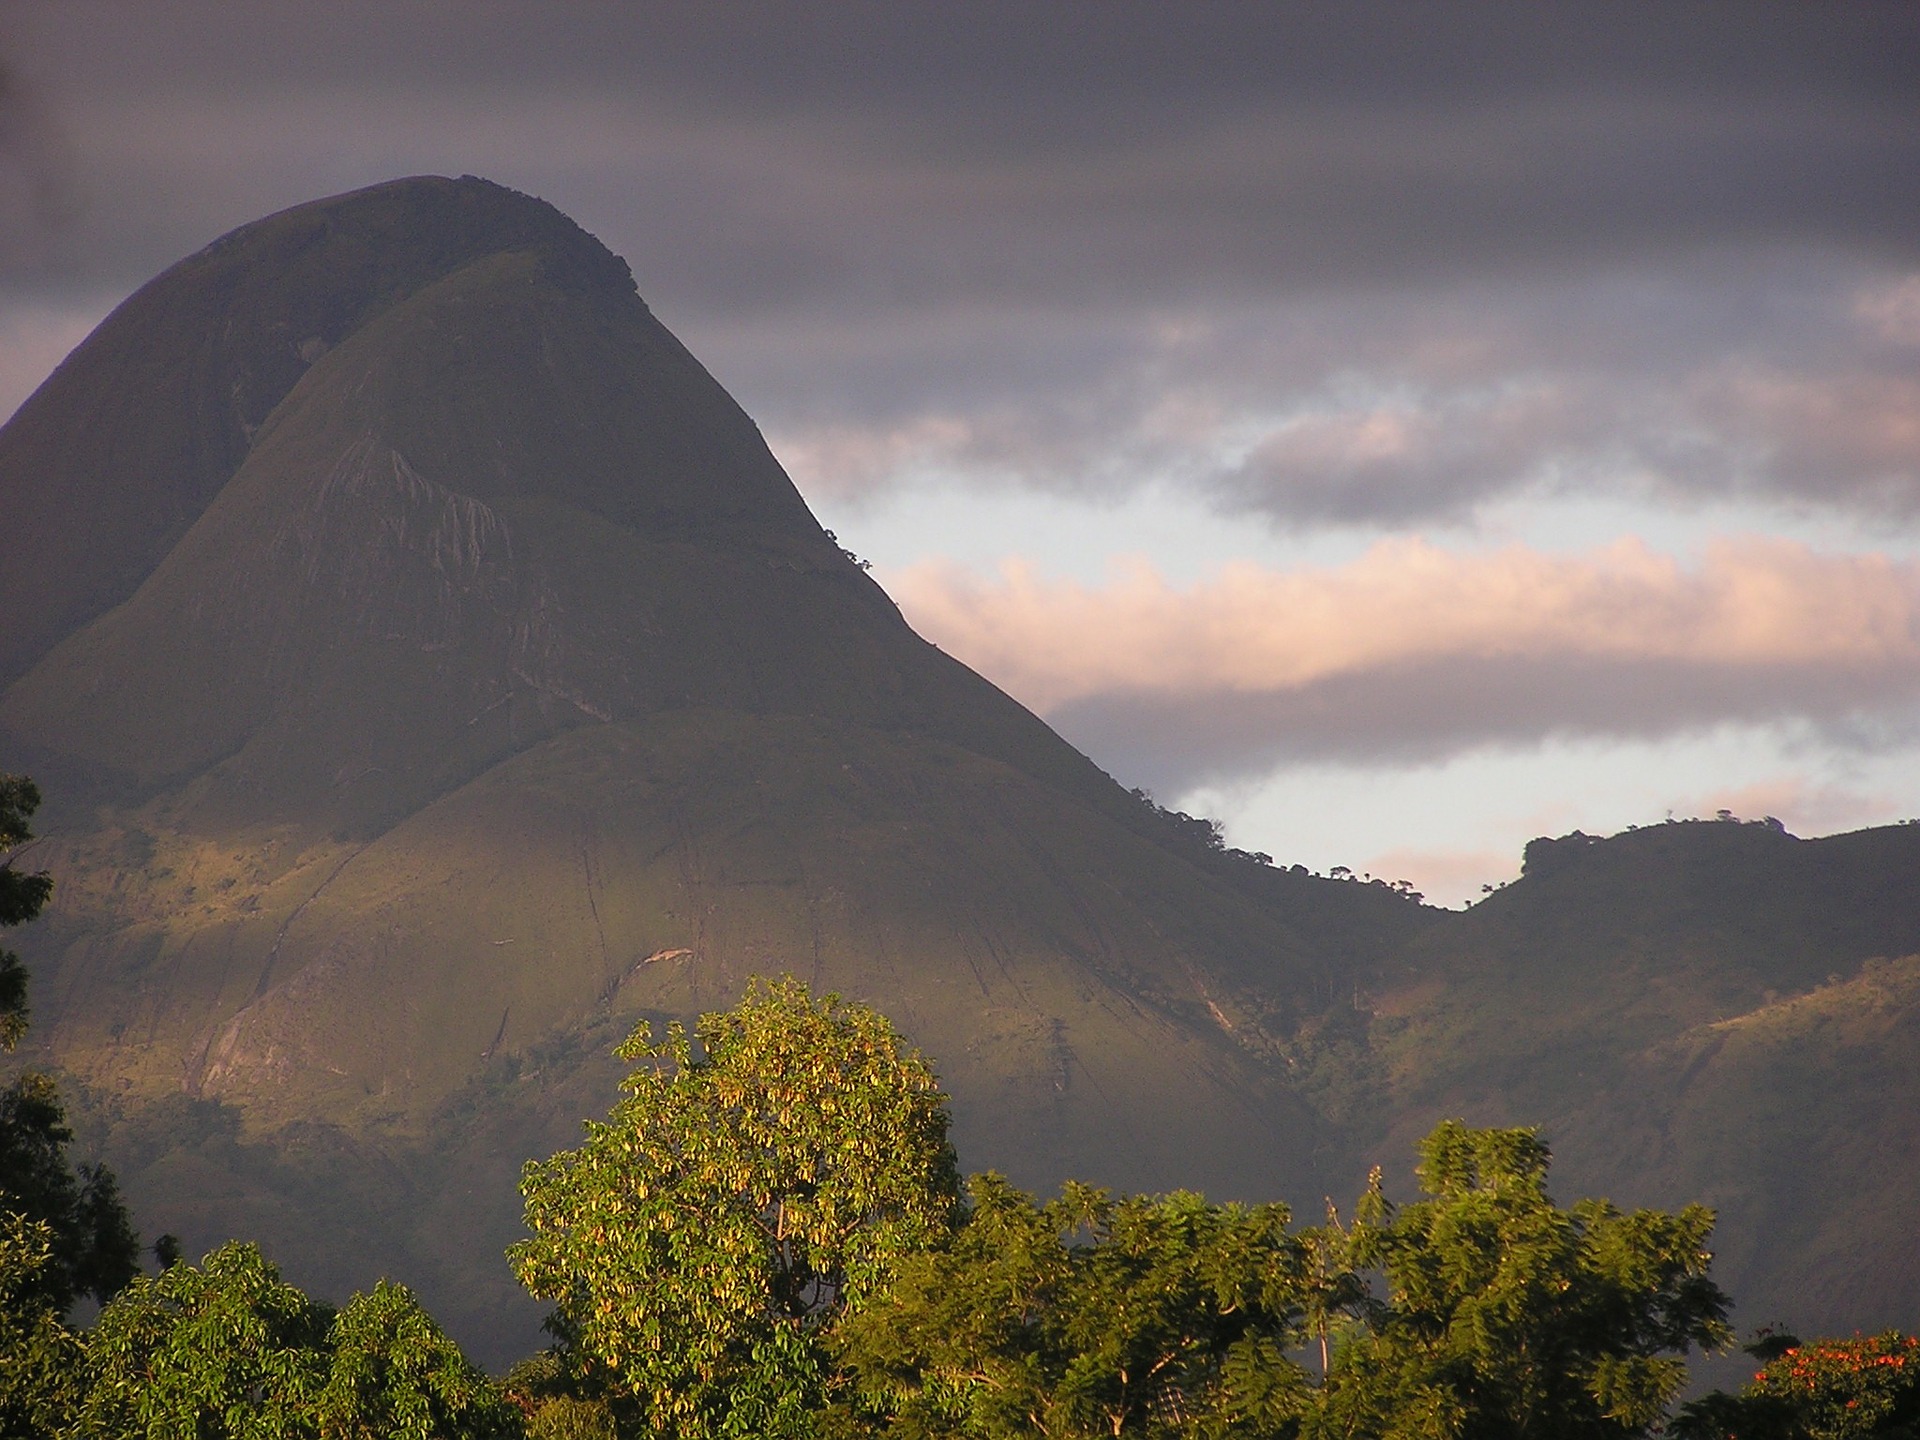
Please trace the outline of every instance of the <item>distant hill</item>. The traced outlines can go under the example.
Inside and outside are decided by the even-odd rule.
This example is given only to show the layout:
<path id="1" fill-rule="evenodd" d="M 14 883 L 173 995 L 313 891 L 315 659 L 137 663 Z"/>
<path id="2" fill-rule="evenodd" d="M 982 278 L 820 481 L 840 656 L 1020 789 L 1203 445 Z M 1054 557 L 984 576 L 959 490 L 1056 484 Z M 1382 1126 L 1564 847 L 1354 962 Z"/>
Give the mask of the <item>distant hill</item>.
<path id="1" fill-rule="evenodd" d="M 732 1000 L 749 974 L 787 971 L 881 1007 L 931 1056 L 953 1095 L 962 1161 L 1044 1189 L 1067 1177 L 1316 1204 L 1353 1193 L 1374 1160 L 1405 1190 L 1413 1139 L 1440 1115 L 1546 1127 L 1561 1195 L 1720 1206 L 1722 1275 L 1751 1324 L 1780 1317 L 1809 1330 L 1920 1323 L 1911 1229 L 1920 1182 L 1920 826 L 1802 842 L 1767 824 L 1687 823 L 1531 844 L 1523 878 L 1462 914 L 1224 850 L 1206 827 L 1128 793 L 1004 694 L 921 639 L 813 518 L 747 417 L 642 304 L 624 264 L 550 206 L 484 181 L 415 178 L 304 206 L 244 227 L 159 277 L 117 309 L 0 432 L 0 765 L 37 776 L 54 904 L 17 942 L 34 972 L 36 1062 L 62 1068 L 86 1134 L 120 1169 L 142 1224 L 204 1248 L 232 1234 L 259 1238 L 304 1285 L 339 1296 L 384 1270 L 409 1281 L 489 1361 L 535 1345 L 538 1308 L 517 1296 L 498 1253 L 517 1228 L 519 1163 L 569 1142 L 613 1097 L 611 1046 L 640 1018 L 686 1017 Z"/>
<path id="2" fill-rule="evenodd" d="M 1121 788 L 1016 703 L 911 632 L 888 599 L 819 527 L 746 416 L 644 306 L 623 263 L 547 205 L 482 181 L 426 178 L 321 201 L 245 227 L 163 274 L 113 313 L 0 432 L 0 504 L 26 521 L 0 539 L 0 605 L 22 617 L 0 649 L 0 756 L 41 779 L 56 900 L 21 945 L 34 971 L 42 1056 L 69 1072 L 147 1224 L 205 1244 L 235 1232 L 261 1236 L 301 1280 L 337 1293 L 382 1265 L 409 1277 L 482 1348 L 508 1355 L 533 1339 L 497 1254 L 516 1223 L 518 1162 L 567 1142 L 612 1096 L 611 1043 L 640 1016 L 688 1015 L 730 1000 L 749 973 L 788 970 L 882 1006 L 933 1056 L 955 1097 L 964 1158 L 1044 1186 L 1073 1173 L 1129 1186 L 1265 1195 L 1345 1174 L 1337 1126 L 1274 1047 L 1324 1007 L 1358 956 L 1384 956 L 1435 914 L 1389 891 L 1246 867 Z"/>
<path id="3" fill-rule="evenodd" d="M 1556 1151 L 1556 1184 L 1565 1194 L 1606 1193 L 1622 1203 L 1675 1204 L 1698 1198 L 1719 1208 L 1719 1273 L 1749 1326 L 1784 1319 L 1808 1334 L 1920 1322 L 1920 1251 L 1911 1240 L 1920 1204 L 1920 868 L 1920 826 L 1903 825 L 1803 841 L 1766 822 L 1691 821 L 1645 827 L 1604 840 L 1579 834 L 1529 845 L 1523 878 L 1415 939 L 1370 999 L 1368 1054 L 1384 1075 L 1384 1100 L 1370 1113 L 1389 1161 L 1437 1115 L 1543 1126 Z"/>

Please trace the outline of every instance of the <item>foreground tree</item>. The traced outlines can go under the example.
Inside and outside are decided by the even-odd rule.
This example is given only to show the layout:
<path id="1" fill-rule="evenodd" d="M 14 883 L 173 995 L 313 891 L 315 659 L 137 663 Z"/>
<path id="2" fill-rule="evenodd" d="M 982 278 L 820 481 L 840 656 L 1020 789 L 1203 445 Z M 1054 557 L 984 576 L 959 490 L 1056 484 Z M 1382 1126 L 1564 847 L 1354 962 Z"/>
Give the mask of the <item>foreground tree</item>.
<path id="1" fill-rule="evenodd" d="M 80 1397 L 78 1337 L 64 1325 L 60 1309 L 50 1297 L 59 1286 L 49 1278 L 55 1271 L 51 1228 L 18 1214 L 0 1211 L 0 1434 L 9 1437 L 52 1437 L 67 1423 Z"/>
<path id="2" fill-rule="evenodd" d="M 335 1313 L 286 1282 L 255 1246 L 233 1242 L 207 1255 L 199 1267 L 178 1262 L 157 1277 L 141 1276 L 105 1307 L 87 1338 L 88 1386 L 77 1429 L 80 1436 L 177 1435 L 203 1440 L 276 1440 L 315 1435 L 317 1403 L 327 1378 L 326 1337 Z"/>
<path id="3" fill-rule="evenodd" d="M 1378 1268 L 1387 1278 L 1388 1299 L 1338 1348 L 1312 1432 L 1327 1437 L 1471 1437 L 1475 1440 L 1634 1436 L 1658 1421 L 1687 1378 L 1683 1356 L 1690 1346 L 1719 1347 L 1728 1341 L 1727 1298 L 1708 1278 L 1711 1212 L 1693 1205 L 1675 1214 L 1620 1211 L 1605 1201 L 1588 1200 L 1562 1211 L 1546 1195 L 1549 1151 L 1530 1130 L 1476 1130 L 1446 1121 L 1422 1143 L 1419 1179 L 1428 1198 L 1395 1211 L 1380 1193 L 1377 1174 L 1347 1239 L 1356 1268 Z"/>
<path id="4" fill-rule="evenodd" d="M 1717 1391 L 1684 1407 L 1667 1432 L 1679 1440 L 1913 1440 L 1920 1435 L 1920 1337 L 1892 1331 L 1870 1337 L 1830 1338 L 1803 1343 L 1793 1336 L 1767 1336 L 1747 1349 L 1765 1362 L 1751 1384 L 1735 1395 Z"/>
<path id="5" fill-rule="evenodd" d="M 140 1246 L 111 1173 L 101 1166 L 71 1164 L 66 1153 L 72 1138 L 54 1082 L 45 1075 L 29 1072 L 15 1076 L 0 1092 L 0 1210 L 46 1226 L 51 1240 L 46 1262 L 37 1269 L 32 1293 L 63 1315 L 83 1295 L 103 1302 L 136 1273 Z M 15 865 L 16 853 L 31 837 L 29 822 L 41 800 L 36 786 L 23 776 L 0 775 L 0 928 L 34 920 L 51 894 L 52 880 L 45 872 L 23 872 Z M 26 973 L 14 954 L 0 949 L 0 1049 L 13 1050 L 27 1027 Z"/>
<path id="6" fill-rule="evenodd" d="M 1282 1205 L 1212 1206 L 1193 1193 L 1116 1199 L 1097 1189 L 1070 1183 L 1060 1198 L 1043 1207 L 993 1174 L 974 1179 L 968 1222 L 941 1248 L 903 1260 L 887 1296 L 843 1320 L 835 1347 L 851 1378 L 833 1427 L 846 1434 L 1085 1440 L 1108 1436 L 1291 1435 L 1312 1399 L 1308 1375 L 1285 1354 L 1302 1340 L 1311 1262 Z"/>
<path id="7" fill-rule="evenodd" d="M 382 1280 L 369 1292 L 355 1295 L 336 1317 L 328 1333 L 329 1374 L 318 1400 L 317 1415 L 321 1440 L 484 1440 L 518 1434 L 517 1414 L 486 1375 L 473 1366 L 407 1287 Z"/>
<path id="8" fill-rule="evenodd" d="M 633 1424 L 651 1434 L 688 1437 L 806 1434 L 821 1403 L 826 1374 L 822 1329 L 876 1291 L 894 1262 L 945 1234 L 956 1216 L 957 1180 L 945 1100 L 929 1067 L 877 1012 L 828 996 L 818 1000 L 791 978 L 767 986 L 756 981 L 735 1010 L 702 1016 L 693 1041 L 678 1024 L 657 1044 L 643 1023 L 617 1053 L 637 1064 L 606 1123 L 588 1123 L 586 1144 L 527 1167 L 522 1183 L 530 1238 L 508 1252 L 516 1273 L 532 1294 L 556 1302 L 551 1324 L 576 1370 L 626 1410 Z"/>
<path id="9" fill-rule="evenodd" d="M 79 1341 L 65 1326 L 66 1316 L 80 1297 L 107 1300 L 135 1274 L 140 1247 L 112 1175 L 104 1167 L 70 1164 L 66 1149 L 73 1138 L 52 1079 L 26 1071 L 0 1088 L 0 1435 L 50 1436 L 63 1424 L 79 1394 L 75 1361 Z M 45 872 L 24 872 L 14 863 L 31 834 L 29 823 L 41 800 L 36 787 L 25 777 L 0 774 L 0 928 L 34 920 L 51 894 L 52 880 Z M 27 975 L 15 954 L 0 948 L 0 1051 L 13 1051 L 27 1025 Z"/>
<path id="10" fill-rule="evenodd" d="M 177 1262 L 158 1277 L 141 1277 L 107 1305 L 85 1339 L 86 1387 L 73 1433 L 80 1437 L 177 1436 L 201 1440 L 489 1440 L 517 1433 L 517 1415 L 403 1286 L 382 1282 L 338 1312 L 287 1283 L 254 1245 L 232 1242 L 207 1255 L 199 1267 Z"/>
<path id="11" fill-rule="evenodd" d="M 44 872 L 22 872 L 13 864 L 14 852 L 32 838 L 29 823 L 40 802 L 40 794 L 30 778 L 0 773 L 0 927 L 16 926 L 36 917 L 52 890 L 51 876 Z M 15 954 L 0 948 L 0 1048 L 11 1051 L 25 1031 L 27 1021 L 26 974 Z"/>

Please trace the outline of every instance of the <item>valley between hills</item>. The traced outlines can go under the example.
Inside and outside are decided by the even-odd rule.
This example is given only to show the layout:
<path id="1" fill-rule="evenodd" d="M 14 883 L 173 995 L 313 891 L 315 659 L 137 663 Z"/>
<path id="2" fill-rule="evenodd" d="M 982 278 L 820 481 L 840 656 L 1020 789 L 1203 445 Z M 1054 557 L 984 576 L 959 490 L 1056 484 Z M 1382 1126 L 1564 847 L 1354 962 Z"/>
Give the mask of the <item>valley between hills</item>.
<path id="1" fill-rule="evenodd" d="M 886 595 L 820 527 L 746 415 L 643 304 L 625 264 L 550 206 L 483 181 L 426 177 L 320 201 L 247 225 L 158 277 L 118 308 L 0 431 L 0 768 L 33 775 L 45 795 L 32 862 L 57 880 L 44 915 L 11 936 L 33 976 L 34 1022 L 22 1057 L 59 1075 L 80 1138 L 113 1165 L 142 1227 L 178 1234 L 193 1255 L 235 1235 L 257 1239 L 296 1282 L 330 1296 L 404 1277 L 479 1359 L 503 1363 L 533 1346 L 541 1313 L 498 1258 L 520 1231 L 519 1172 L 607 1109 L 624 1068 L 610 1052 L 638 1021 L 685 1020 L 736 1001 L 750 977 L 786 974 L 880 1009 L 929 1058 L 952 1100 L 960 1162 L 1048 1194 L 1066 1179 L 1245 1200 L 1354 1195 L 1375 1163 L 1405 1180 L 1412 1143 L 1442 1119 L 1541 1128 L 1560 1197 L 1718 1210 L 1715 1272 L 1746 1327 L 1779 1320 L 1805 1332 L 1920 1326 L 1920 1258 L 1910 1241 L 1920 1147 L 1920 825 L 1801 840 L 1766 822 L 1695 821 L 1533 842 L 1522 878 L 1462 912 L 1223 848 L 1212 829 L 1127 790 L 1005 694 L 913 633 Z"/>

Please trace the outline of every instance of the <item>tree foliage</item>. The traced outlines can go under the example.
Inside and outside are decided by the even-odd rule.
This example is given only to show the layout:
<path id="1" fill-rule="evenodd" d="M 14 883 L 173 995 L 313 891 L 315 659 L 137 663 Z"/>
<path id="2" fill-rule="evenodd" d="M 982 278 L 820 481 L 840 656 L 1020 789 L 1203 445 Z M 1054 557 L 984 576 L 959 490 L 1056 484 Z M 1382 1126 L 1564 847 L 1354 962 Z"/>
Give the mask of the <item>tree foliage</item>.
<path id="1" fill-rule="evenodd" d="M 329 1372 L 317 1406 L 321 1440 L 440 1440 L 444 1437 L 492 1437 L 513 1434 L 516 1415 L 490 1380 L 469 1361 L 407 1287 L 382 1280 L 371 1291 L 355 1295 L 339 1313 L 328 1334 Z"/>
<path id="2" fill-rule="evenodd" d="M 43 1262 L 33 1267 L 30 1284 L 36 1305 L 43 1302 L 62 1315 L 83 1295 L 103 1302 L 129 1280 L 137 1268 L 139 1244 L 111 1173 L 99 1165 L 70 1165 L 66 1150 L 73 1137 L 52 1079 L 29 1071 L 14 1077 L 0 1092 L 0 1210 L 45 1227 L 49 1245 Z M 51 892 L 53 882 L 45 872 L 23 873 L 13 864 L 14 852 L 31 839 L 30 820 L 41 800 L 36 786 L 23 776 L 0 775 L 0 926 L 17 925 L 36 918 Z M 0 1045 L 11 1051 L 26 1029 L 26 973 L 12 953 L 0 951 Z"/>
<path id="3" fill-rule="evenodd" d="M 207 1255 L 199 1267 L 177 1262 L 157 1277 L 141 1277 L 107 1305 L 84 1341 L 88 1380 L 74 1433 L 81 1437 L 143 1436 L 206 1440 L 487 1440 L 514 1433 L 516 1416 L 489 1380 L 472 1366 L 405 1287 L 382 1281 L 337 1311 L 287 1283 L 254 1245 L 232 1242 Z"/>
<path id="4" fill-rule="evenodd" d="M 895 1258 L 930 1244 L 952 1224 L 958 1187 L 945 1101 L 931 1070 L 878 1013 L 787 981 L 753 984 L 735 1010 L 702 1016 L 693 1039 L 677 1024 L 656 1044 L 644 1022 L 617 1053 L 637 1064 L 607 1121 L 588 1124 L 585 1145 L 527 1167 L 522 1182 L 530 1238 L 509 1251 L 514 1270 L 532 1293 L 555 1302 L 554 1326 L 577 1365 L 629 1408 L 649 1433 L 689 1437 L 805 1433 L 826 1380 L 820 1330 L 877 1289 Z"/>
<path id="5" fill-rule="evenodd" d="M 80 1340 L 64 1325 L 61 1308 L 52 1300 L 60 1285 L 47 1277 L 55 1265 L 51 1227 L 15 1212 L 0 1212 L 0 1435 L 11 1437 L 49 1437 L 65 1425 L 79 1399 Z"/>
<path id="6" fill-rule="evenodd" d="M 137 1270 L 140 1246 L 112 1173 L 102 1165 L 69 1163 L 66 1149 L 73 1139 L 53 1080 L 31 1071 L 17 1076 L 0 1091 L 0 1208 L 45 1225 L 52 1240 L 51 1254 L 36 1283 L 57 1311 L 64 1314 L 82 1295 L 104 1301 L 127 1283 Z"/>
<path id="7" fill-rule="evenodd" d="M 1803 1344 L 1790 1336 L 1784 1345 L 1747 1347 L 1766 1361 L 1750 1385 L 1737 1394 L 1714 1393 L 1685 1406 L 1668 1432 L 1681 1440 L 1912 1440 L 1920 1435 L 1920 1337 L 1892 1331 L 1877 1335 L 1821 1339 Z"/>
<path id="8" fill-rule="evenodd" d="M 835 1348 L 852 1381 L 839 1418 L 845 1431 L 919 1436 L 1016 1437 L 1275 1435 L 1292 1433 L 1310 1398 L 1307 1376 L 1285 1353 L 1300 1337 L 1310 1267 L 1305 1246 L 1288 1232 L 1284 1205 L 1212 1206 L 1193 1193 L 1116 1199 L 1091 1186 L 1069 1185 L 1059 1199 L 1042 1206 L 995 1175 L 974 1179 L 970 1217 L 945 1245 L 902 1261 L 886 1298 L 844 1319 Z"/>
<path id="9" fill-rule="evenodd" d="M 21 872 L 13 863 L 13 852 L 32 838 L 28 823 L 40 804 L 39 790 L 28 777 L 0 773 L 0 927 L 16 926 L 35 918 L 51 893 L 52 879 L 46 872 Z M 15 954 L 0 948 L 0 1049 L 13 1050 L 24 1032 L 27 1020 L 26 975 Z"/>
<path id="10" fill-rule="evenodd" d="M 1352 1220 L 1294 1232 L 1284 1205 L 1216 1206 L 1191 1193 L 1124 1197 L 1076 1183 L 1045 1205 L 989 1174 L 958 1204 L 943 1100 L 931 1073 L 878 1014 L 787 982 L 752 986 L 739 1007 L 655 1043 L 643 1025 L 620 1052 L 638 1064 L 608 1122 L 589 1124 L 586 1145 L 525 1170 L 529 1238 L 509 1252 L 524 1283 L 557 1306 L 550 1324 L 562 1341 L 524 1405 L 545 1434 L 624 1432 L 690 1436 L 1197 1437 L 1226 1436 L 1611 1440 L 1650 1432 L 1684 1381 L 1686 1350 L 1724 1342 L 1726 1299 L 1708 1277 L 1710 1212 L 1623 1212 L 1603 1200 L 1559 1208 L 1545 1190 L 1550 1153 L 1533 1132 L 1441 1124 L 1421 1147 L 1422 1200 L 1395 1209 L 1375 1174 Z"/>
<path id="11" fill-rule="evenodd" d="M 1565 1211 L 1554 1205 L 1544 1188 L 1550 1153 L 1531 1130 L 1473 1130 L 1450 1120 L 1423 1141 L 1419 1180 L 1427 1198 L 1396 1211 L 1384 1200 L 1376 1175 L 1347 1239 L 1356 1266 L 1384 1272 L 1388 1296 L 1340 1346 L 1313 1429 L 1321 1436 L 1438 1437 L 1624 1437 L 1646 1432 L 1685 1382 L 1685 1350 L 1725 1344 L 1727 1299 L 1708 1277 L 1711 1213 L 1696 1205 L 1676 1213 L 1622 1212 L 1603 1200 L 1586 1200 Z"/>
<path id="12" fill-rule="evenodd" d="M 139 1277 L 103 1309 L 87 1341 L 89 1384 L 78 1433 L 102 1439 L 133 1434 L 199 1440 L 288 1440 L 315 1435 L 317 1403 L 327 1378 L 325 1341 L 335 1313 L 285 1281 L 254 1245 L 232 1242 L 207 1255 L 199 1267 L 179 1262 L 160 1275 Z"/>

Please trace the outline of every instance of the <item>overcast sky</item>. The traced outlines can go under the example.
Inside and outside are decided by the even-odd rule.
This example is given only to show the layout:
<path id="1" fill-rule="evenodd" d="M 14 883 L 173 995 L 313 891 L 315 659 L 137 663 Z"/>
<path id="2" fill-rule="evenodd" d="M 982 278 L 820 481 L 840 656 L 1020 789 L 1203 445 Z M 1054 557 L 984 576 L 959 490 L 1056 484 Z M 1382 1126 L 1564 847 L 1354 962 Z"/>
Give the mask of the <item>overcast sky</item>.
<path id="1" fill-rule="evenodd" d="M 211 4 L 0 1 L 0 415 L 10 411 L 111 305 L 160 268 L 235 225 L 298 201 L 411 172 L 477 173 L 550 199 L 630 260 L 643 295 L 753 414 L 823 520 L 864 555 L 919 628 L 1037 709 L 1123 781 L 1226 820 L 1230 840 L 1287 861 L 1405 878 L 1450 904 L 1515 873 L 1527 837 L 1731 810 L 1813 834 L 1920 814 L 1920 15 L 1916 5 L 871 4 Z"/>

